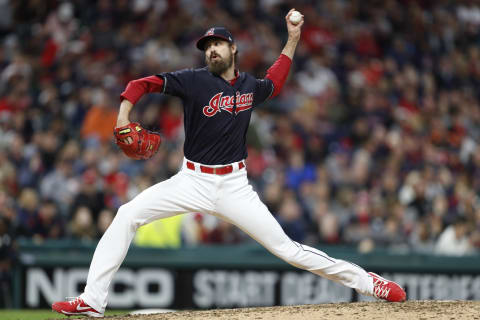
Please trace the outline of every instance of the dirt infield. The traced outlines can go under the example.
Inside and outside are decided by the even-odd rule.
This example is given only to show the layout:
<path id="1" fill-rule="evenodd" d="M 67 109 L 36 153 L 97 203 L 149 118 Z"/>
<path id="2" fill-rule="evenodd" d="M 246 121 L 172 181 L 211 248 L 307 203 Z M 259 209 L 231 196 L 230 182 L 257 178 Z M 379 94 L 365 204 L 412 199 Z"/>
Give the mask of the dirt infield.
<path id="1" fill-rule="evenodd" d="M 303 320 L 320 319 L 334 320 L 339 319 L 390 319 L 394 320 L 407 319 L 418 319 L 422 320 L 433 319 L 439 320 L 448 319 L 475 319 L 480 320 L 480 301 L 408 301 L 404 303 L 371 302 L 355 303 L 347 303 L 312 305 L 255 308 L 221 309 L 203 311 L 185 311 L 161 314 L 126 316 L 107 317 L 107 319 L 118 320 L 184 320 L 189 319 L 242 320 L 246 319 L 265 320 L 271 319 L 280 320 L 288 320 L 299 319 Z"/>

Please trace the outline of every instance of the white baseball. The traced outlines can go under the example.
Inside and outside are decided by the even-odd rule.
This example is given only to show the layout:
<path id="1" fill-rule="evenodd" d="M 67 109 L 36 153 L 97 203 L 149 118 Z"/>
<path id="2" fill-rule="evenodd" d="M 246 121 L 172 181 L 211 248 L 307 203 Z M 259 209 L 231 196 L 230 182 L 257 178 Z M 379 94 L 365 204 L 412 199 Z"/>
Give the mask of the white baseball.
<path id="1" fill-rule="evenodd" d="M 297 24 L 302 20 L 302 14 L 298 11 L 293 11 L 290 16 L 289 18 L 290 22 L 291 22 L 296 25 Z"/>

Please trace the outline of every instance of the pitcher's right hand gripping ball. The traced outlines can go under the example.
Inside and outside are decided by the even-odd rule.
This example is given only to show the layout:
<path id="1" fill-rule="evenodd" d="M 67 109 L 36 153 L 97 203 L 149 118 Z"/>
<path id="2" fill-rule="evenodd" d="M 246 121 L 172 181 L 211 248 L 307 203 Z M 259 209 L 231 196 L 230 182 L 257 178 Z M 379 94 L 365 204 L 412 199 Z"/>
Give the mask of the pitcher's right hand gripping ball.
<path id="1" fill-rule="evenodd" d="M 161 143 L 161 138 L 159 133 L 149 131 L 141 127 L 139 123 L 134 122 L 124 126 L 120 127 L 114 129 L 115 142 L 129 158 L 138 160 L 141 159 L 150 159 L 158 150 Z"/>

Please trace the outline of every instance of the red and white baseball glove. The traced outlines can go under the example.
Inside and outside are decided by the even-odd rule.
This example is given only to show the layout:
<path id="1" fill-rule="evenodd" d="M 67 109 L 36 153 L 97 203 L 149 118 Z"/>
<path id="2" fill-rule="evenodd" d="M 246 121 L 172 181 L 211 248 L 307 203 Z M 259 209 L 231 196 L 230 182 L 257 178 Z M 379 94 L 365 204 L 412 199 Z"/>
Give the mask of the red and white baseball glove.
<path id="1" fill-rule="evenodd" d="M 129 158 L 136 159 L 149 159 L 157 152 L 161 144 L 161 138 L 159 133 L 149 131 L 141 127 L 139 123 L 134 122 L 124 126 L 115 128 L 114 130 L 115 142 Z"/>

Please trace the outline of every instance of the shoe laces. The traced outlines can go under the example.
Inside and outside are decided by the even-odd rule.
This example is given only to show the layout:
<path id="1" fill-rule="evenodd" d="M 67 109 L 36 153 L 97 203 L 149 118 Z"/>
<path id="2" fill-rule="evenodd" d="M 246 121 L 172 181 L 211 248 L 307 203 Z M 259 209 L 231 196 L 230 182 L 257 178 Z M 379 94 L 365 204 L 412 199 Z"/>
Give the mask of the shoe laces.
<path id="1" fill-rule="evenodd" d="M 71 304 L 72 304 L 72 305 L 77 303 L 78 302 L 82 302 L 82 299 L 79 297 L 66 297 L 67 301 Z"/>
<path id="2" fill-rule="evenodd" d="M 384 281 L 375 277 L 373 277 L 374 286 L 373 291 L 374 296 L 378 298 L 381 298 L 386 299 L 388 296 L 391 290 L 392 289 L 386 286 L 389 284 L 384 284 Z"/>

